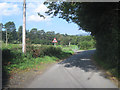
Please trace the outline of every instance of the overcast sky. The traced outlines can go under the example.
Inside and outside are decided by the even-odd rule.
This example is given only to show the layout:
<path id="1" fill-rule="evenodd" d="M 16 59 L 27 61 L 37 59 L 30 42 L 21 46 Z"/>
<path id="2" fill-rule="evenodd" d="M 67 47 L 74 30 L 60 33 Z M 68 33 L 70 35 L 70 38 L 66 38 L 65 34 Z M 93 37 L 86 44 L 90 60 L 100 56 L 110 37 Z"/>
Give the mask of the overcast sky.
<path id="1" fill-rule="evenodd" d="M 43 4 L 44 0 L 25 0 L 27 1 L 26 6 L 27 7 L 26 12 L 26 26 L 27 24 L 26 28 L 27 30 L 31 30 L 33 28 L 37 28 L 38 30 L 51 31 L 55 31 L 57 33 L 73 35 L 80 34 L 88 34 L 88 33 L 82 30 L 78 30 L 79 28 L 76 24 L 72 23 L 68 23 L 68 22 L 62 19 L 56 17 L 52 18 L 51 17 L 51 16 L 46 15 L 45 12 L 46 11 L 48 10 L 46 6 Z M 23 19 L 23 3 L 22 1 L 24 0 L 0 0 L 0 19 L 3 24 L 4 24 L 9 21 L 13 21 L 15 23 L 17 30 L 19 26 L 23 24 L 22 17 Z M 37 12 L 39 12 L 46 17 L 44 20 L 43 18 L 38 16 Z"/>

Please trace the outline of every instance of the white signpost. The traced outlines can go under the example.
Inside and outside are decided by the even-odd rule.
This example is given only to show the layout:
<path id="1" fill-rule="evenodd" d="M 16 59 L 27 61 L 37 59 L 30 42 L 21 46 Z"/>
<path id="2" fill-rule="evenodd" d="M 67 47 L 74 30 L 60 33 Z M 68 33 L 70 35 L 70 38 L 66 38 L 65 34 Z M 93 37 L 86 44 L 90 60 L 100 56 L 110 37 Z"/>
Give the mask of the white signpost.
<path id="1" fill-rule="evenodd" d="M 53 42 L 55 47 L 56 45 L 56 43 L 58 42 L 55 37 L 52 42 L 52 44 Z"/>

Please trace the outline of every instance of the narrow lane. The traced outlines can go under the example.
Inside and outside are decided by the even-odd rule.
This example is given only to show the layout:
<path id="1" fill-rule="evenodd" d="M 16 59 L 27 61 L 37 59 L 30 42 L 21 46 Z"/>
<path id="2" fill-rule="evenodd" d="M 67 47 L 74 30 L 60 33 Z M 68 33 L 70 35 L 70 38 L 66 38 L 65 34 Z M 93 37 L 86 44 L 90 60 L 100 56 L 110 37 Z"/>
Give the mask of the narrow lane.
<path id="1" fill-rule="evenodd" d="M 89 51 L 84 51 L 78 52 L 78 53 L 63 61 L 57 64 L 56 64 L 41 75 L 37 76 L 34 81 L 32 81 L 25 87 L 30 88 L 117 88 L 117 87 L 113 82 L 108 79 L 107 78 L 105 74 L 100 70 L 99 71 L 93 63 L 91 59 L 91 57 L 95 51 L 96 50 L 87 50 Z"/>

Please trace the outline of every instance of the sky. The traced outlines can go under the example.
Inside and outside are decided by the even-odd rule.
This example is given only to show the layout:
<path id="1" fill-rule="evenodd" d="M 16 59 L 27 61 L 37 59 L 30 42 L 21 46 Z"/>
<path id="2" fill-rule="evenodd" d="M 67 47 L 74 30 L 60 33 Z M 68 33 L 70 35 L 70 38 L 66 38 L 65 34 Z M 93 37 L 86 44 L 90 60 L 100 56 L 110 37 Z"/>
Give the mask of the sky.
<path id="1" fill-rule="evenodd" d="M 31 30 L 33 28 L 37 28 L 39 30 L 44 30 L 45 32 L 50 31 L 55 31 L 55 33 L 58 33 L 71 35 L 75 35 L 79 34 L 86 35 L 90 34 L 90 31 L 89 33 L 84 31 L 85 30 L 79 30 L 79 27 L 74 23 L 69 23 L 63 19 L 61 19 L 57 17 L 52 18 L 46 14 L 44 13 L 49 9 L 43 4 L 44 0 L 25 0 L 27 1 L 26 4 L 26 30 Z M 0 21 L 4 24 L 9 21 L 13 21 L 15 23 L 16 27 L 17 30 L 21 24 L 22 26 L 23 22 L 23 0 L 13 0 L 15 1 L 9 0 L 0 0 Z M 37 13 L 38 13 L 38 12 L 46 17 L 45 19 L 41 17 L 39 17 Z"/>

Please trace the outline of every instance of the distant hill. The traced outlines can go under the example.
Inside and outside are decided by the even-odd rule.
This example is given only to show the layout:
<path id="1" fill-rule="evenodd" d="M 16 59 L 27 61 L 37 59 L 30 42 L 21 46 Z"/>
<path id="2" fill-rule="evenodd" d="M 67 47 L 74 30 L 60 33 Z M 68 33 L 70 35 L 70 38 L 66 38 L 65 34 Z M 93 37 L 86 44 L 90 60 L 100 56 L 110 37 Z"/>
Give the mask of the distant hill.
<path id="1" fill-rule="evenodd" d="M 78 36 L 88 36 L 92 33 L 91 32 L 87 32 L 83 30 L 79 30 L 80 32 L 80 34 L 75 35 Z"/>
<path id="2" fill-rule="evenodd" d="M 82 34 L 78 34 L 75 36 L 90 36 L 90 33 L 83 33 Z"/>

